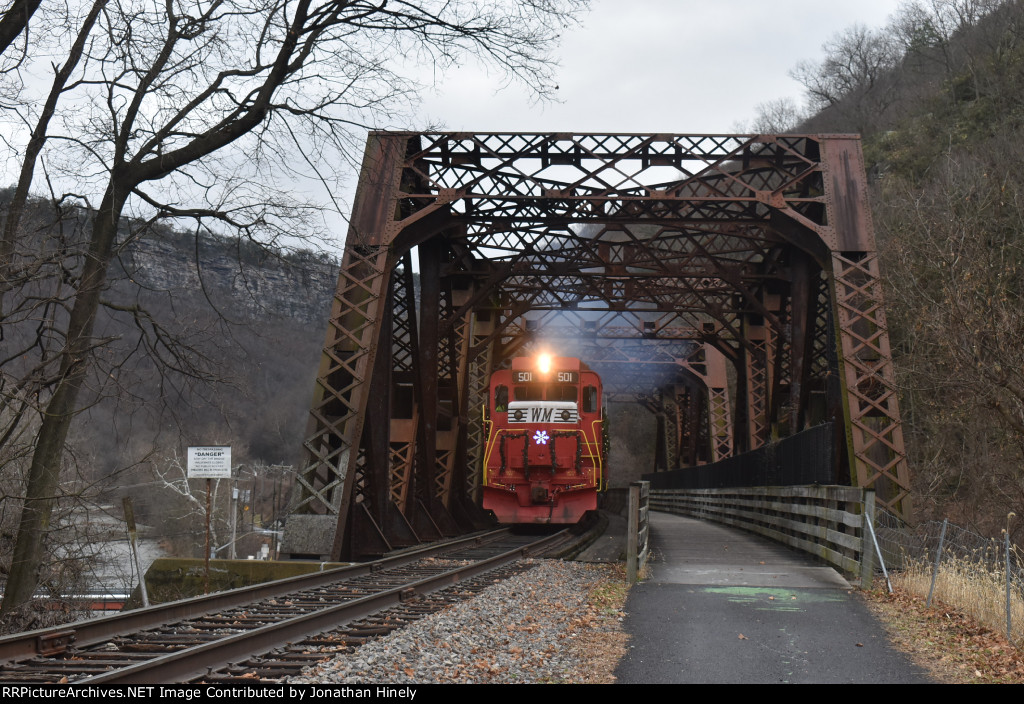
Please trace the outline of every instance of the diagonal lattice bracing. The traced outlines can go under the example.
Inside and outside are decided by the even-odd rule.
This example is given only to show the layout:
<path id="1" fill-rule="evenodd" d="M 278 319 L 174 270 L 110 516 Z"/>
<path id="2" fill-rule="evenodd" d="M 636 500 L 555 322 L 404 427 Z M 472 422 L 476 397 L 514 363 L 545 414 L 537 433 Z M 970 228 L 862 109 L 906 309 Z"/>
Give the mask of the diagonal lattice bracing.
<path id="1" fill-rule="evenodd" d="M 873 485 L 884 479 L 890 485 L 885 495 L 878 498 L 885 507 L 898 508 L 909 492 L 909 478 L 906 473 L 902 428 L 898 421 L 897 399 L 876 253 L 843 254 L 835 252 L 832 257 L 841 362 L 845 381 L 848 421 L 847 432 L 854 448 L 856 480 L 860 485 Z"/>

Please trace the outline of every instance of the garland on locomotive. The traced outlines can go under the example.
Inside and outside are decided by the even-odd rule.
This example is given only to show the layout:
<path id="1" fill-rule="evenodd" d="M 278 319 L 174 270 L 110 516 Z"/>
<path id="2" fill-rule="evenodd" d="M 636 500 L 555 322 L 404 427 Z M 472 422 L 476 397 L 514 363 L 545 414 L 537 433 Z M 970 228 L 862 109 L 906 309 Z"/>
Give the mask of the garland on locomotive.
<path id="1" fill-rule="evenodd" d="M 599 375 L 578 359 L 541 354 L 537 358 L 515 357 L 510 369 L 497 371 L 492 375 L 488 402 L 484 410 L 487 438 L 484 458 L 483 507 L 492 511 L 500 523 L 576 523 L 587 511 L 597 509 L 597 493 L 605 489 L 605 425 L 602 407 L 602 387 Z"/>

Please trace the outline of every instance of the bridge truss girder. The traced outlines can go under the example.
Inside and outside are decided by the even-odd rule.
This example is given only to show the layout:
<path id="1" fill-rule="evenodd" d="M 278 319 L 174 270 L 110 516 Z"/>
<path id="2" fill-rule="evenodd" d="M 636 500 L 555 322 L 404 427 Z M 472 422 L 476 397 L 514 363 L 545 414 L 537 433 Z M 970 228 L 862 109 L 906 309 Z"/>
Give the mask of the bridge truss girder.
<path id="1" fill-rule="evenodd" d="M 662 417 L 663 463 L 715 461 L 833 418 L 845 436 L 836 479 L 878 489 L 880 503 L 898 512 L 907 512 L 909 484 L 858 137 L 841 135 L 749 135 L 745 136 L 371 133 L 368 142 L 306 436 L 306 453 L 286 530 L 285 553 L 349 559 L 463 530 L 484 519 L 476 503 L 488 376 L 518 354 L 556 343 L 560 354 L 577 354 L 602 374 L 611 396 L 641 398 Z"/>

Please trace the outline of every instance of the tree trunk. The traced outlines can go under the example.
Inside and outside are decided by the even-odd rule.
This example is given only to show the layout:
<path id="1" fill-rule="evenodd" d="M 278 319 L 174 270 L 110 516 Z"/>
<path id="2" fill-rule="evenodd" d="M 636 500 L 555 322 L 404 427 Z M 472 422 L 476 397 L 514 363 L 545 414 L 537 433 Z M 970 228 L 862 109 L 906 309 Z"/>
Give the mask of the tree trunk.
<path id="1" fill-rule="evenodd" d="M 22 510 L 11 567 L 0 612 L 4 614 L 31 599 L 38 583 L 40 567 L 43 561 L 44 539 L 50 528 L 50 521 L 59 483 L 64 446 L 72 418 L 78 409 L 77 400 L 89 367 L 87 360 L 92 348 L 92 332 L 116 237 L 117 226 L 129 189 L 116 186 L 112 181 L 94 218 L 91 242 L 80 285 L 69 320 L 67 341 L 61 355 L 61 377 L 47 406 L 36 441 L 26 487 L 26 497 Z"/>
<path id="2" fill-rule="evenodd" d="M 0 55 L 16 40 L 21 33 L 25 31 L 32 16 L 41 4 L 41 0 L 15 0 L 12 6 L 0 19 Z"/>
<path id="3" fill-rule="evenodd" d="M 0 238 L 0 281 L 7 279 L 9 286 L 15 286 L 11 270 L 13 260 L 14 246 L 23 212 L 27 203 L 38 157 L 48 137 L 48 128 L 71 73 L 79 63 L 88 37 L 107 0 L 94 0 L 90 13 L 84 20 L 69 54 L 68 59 L 56 74 L 42 111 L 26 147 L 15 192 L 7 208 L 6 218 L 3 222 L 3 232 Z M 3 298 L 6 286 L 0 288 L 0 321 L 3 321 Z"/>

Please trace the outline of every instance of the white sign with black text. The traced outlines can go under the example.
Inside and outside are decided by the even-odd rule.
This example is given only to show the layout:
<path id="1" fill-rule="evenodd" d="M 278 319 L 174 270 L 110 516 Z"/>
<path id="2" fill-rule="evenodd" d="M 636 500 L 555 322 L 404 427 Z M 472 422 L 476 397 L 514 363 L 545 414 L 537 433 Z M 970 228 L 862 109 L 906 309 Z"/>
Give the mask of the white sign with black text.
<path id="1" fill-rule="evenodd" d="M 217 478 L 231 478 L 231 446 L 205 446 L 203 447 L 188 447 L 188 455 L 187 474 L 189 478 L 204 478 L 208 479 Z"/>

